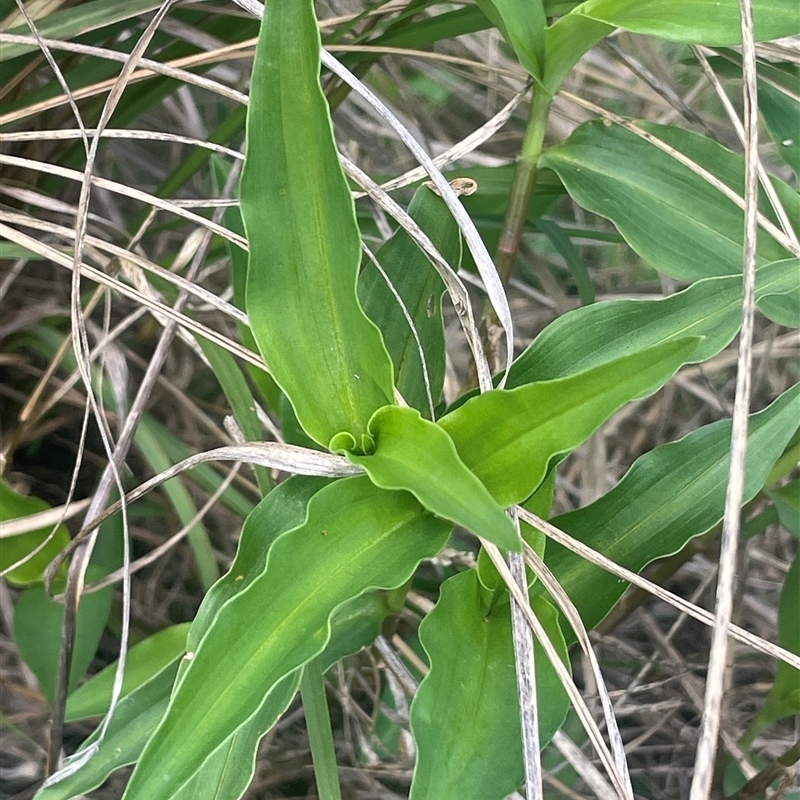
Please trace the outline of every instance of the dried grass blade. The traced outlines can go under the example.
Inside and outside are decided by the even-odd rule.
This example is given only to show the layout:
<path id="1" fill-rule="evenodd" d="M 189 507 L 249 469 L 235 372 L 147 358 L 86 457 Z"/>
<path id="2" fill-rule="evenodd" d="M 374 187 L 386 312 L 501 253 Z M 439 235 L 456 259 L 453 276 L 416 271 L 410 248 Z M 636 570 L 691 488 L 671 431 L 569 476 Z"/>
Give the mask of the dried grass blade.
<path id="1" fill-rule="evenodd" d="M 618 769 L 627 782 L 627 787 L 632 798 L 633 793 L 625 755 L 624 747 L 609 694 L 607 689 L 587 631 L 575 606 L 554 575 L 535 551 L 525 542 L 524 558 L 527 564 L 554 599 L 572 627 L 590 666 L 602 706 L 612 752 Z"/>
<path id="2" fill-rule="evenodd" d="M 520 518 L 542 531 L 550 538 L 594 564 L 634 585 L 647 591 L 670 605 L 709 626 L 714 626 L 714 616 L 707 611 L 666 590 L 645 578 L 621 566 L 582 542 L 573 538 L 547 521 L 521 507 L 517 507 Z M 783 661 L 796 669 L 800 669 L 800 656 L 767 641 L 732 623 L 729 627 L 729 634 L 735 639 L 762 653 Z"/>
<path id="3" fill-rule="evenodd" d="M 532 610 L 529 602 L 515 580 L 498 548 L 490 542 L 482 540 L 482 545 L 503 579 L 512 596 L 518 604 L 537 639 L 544 649 L 565 690 L 568 694 L 575 710 L 619 797 L 628 800 L 633 800 L 625 780 L 618 770 L 613 756 L 606 746 L 598 726 L 569 673 L 546 634 L 543 627 Z"/>
<path id="4" fill-rule="evenodd" d="M 745 185 L 742 328 L 740 332 L 735 395 L 732 418 L 730 467 L 724 512 L 715 611 L 703 709 L 689 800 L 707 800 L 711 791 L 721 718 L 721 710 L 728 649 L 728 629 L 732 618 L 736 564 L 744 487 L 752 377 L 752 354 L 754 327 L 758 224 L 759 159 L 758 152 L 758 93 L 752 0 L 740 0 L 742 31 L 742 50 L 744 111 Z"/>

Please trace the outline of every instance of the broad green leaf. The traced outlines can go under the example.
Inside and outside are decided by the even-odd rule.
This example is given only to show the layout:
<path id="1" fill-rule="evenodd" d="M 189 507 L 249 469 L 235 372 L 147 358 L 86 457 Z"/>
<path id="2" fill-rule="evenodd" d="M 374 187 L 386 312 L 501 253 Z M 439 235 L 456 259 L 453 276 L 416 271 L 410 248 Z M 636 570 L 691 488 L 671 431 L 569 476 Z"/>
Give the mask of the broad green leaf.
<path id="1" fill-rule="evenodd" d="M 228 572 L 207 592 L 192 624 L 188 637 L 187 650 L 195 651 L 222 607 L 226 602 L 243 591 L 264 572 L 270 547 L 280 535 L 302 525 L 306 518 L 308 502 L 319 490 L 330 483 L 329 479 L 307 476 L 293 476 L 279 485 L 257 505 L 244 522 L 240 535 L 236 556 Z"/>
<path id="2" fill-rule="evenodd" d="M 782 661 L 778 661 L 774 683 L 762 707 L 743 738 L 743 743 L 749 746 L 758 734 L 772 723 L 790 716 L 800 714 L 800 671 Z M 784 648 L 800 656 L 800 615 L 797 610 L 800 606 L 800 554 L 796 554 L 791 566 L 785 577 L 778 608 L 778 641 Z"/>
<path id="3" fill-rule="evenodd" d="M 170 795 L 171 800 L 195 800 L 199 798 L 212 797 L 216 800 L 238 800 L 246 790 L 253 776 L 258 745 L 265 733 L 271 729 L 296 695 L 303 670 L 299 669 L 280 680 L 262 701 L 256 712 L 206 758 L 192 778 L 179 789 Z"/>
<path id="4" fill-rule="evenodd" d="M 563 81 L 582 56 L 614 31 L 614 26 L 570 12 L 556 20 L 545 32 L 545 55 L 544 72 L 541 83 L 550 96 L 555 97 Z"/>
<path id="5" fill-rule="evenodd" d="M 477 0 L 477 4 L 486 15 L 498 28 L 513 48 L 520 63 L 529 74 L 539 79 L 542 75 L 545 50 L 545 35 L 546 17 L 542 0 Z"/>
<path id="6" fill-rule="evenodd" d="M 661 299 L 649 300 L 624 299 L 601 302 L 565 313 L 547 326 L 515 361 L 509 373 L 507 387 L 512 388 L 536 381 L 551 380 L 580 372 L 662 342 L 688 336 L 705 337 L 688 359 L 689 363 L 702 362 L 716 355 L 733 340 L 741 324 L 742 281 L 739 275 L 704 279 L 677 293 Z M 756 296 L 759 302 L 768 295 L 791 295 L 797 288 L 797 266 L 790 260 L 764 265 L 758 270 Z"/>
<path id="7" fill-rule="evenodd" d="M 372 588 L 393 588 L 406 582 L 421 559 L 437 554 L 448 537 L 450 526 L 427 513 L 409 493 L 384 491 L 372 485 L 366 475 L 336 481 L 317 492 L 309 503 L 306 523 L 280 536 L 269 550 L 266 569 L 247 589 L 224 604 L 197 648 L 175 692 L 165 718 L 149 742 L 130 781 L 125 797 L 152 800 L 167 798 L 193 776 L 206 757 L 248 720 L 254 706 L 277 682 L 320 653 L 328 640 L 331 614 L 344 603 Z"/>
<path id="8" fill-rule="evenodd" d="M 376 258 L 394 288 L 394 292 L 374 264 L 369 260 L 359 277 L 358 294 L 365 312 L 380 328 L 393 364 L 397 389 L 408 404 L 430 419 L 431 414 L 419 350 L 424 353 L 433 406 L 438 403 L 441 396 L 445 370 L 445 352 L 441 300 L 445 288 L 443 282 L 426 257 L 404 229 L 400 227 L 376 253 Z M 448 262 L 456 269 L 460 263 L 461 241 L 459 228 L 442 199 L 423 185 L 417 190 L 407 210 Z M 416 338 L 395 293 L 401 298 L 417 333 Z"/>
<path id="9" fill-rule="evenodd" d="M 304 523 L 309 499 L 320 489 L 330 483 L 327 479 L 303 476 L 294 476 L 277 487 L 257 506 L 244 523 L 235 560 L 229 572 L 218 581 L 207 594 L 192 625 L 187 648 L 194 653 L 224 603 L 247 588 L 264 570 L 270 545 L 283 533 Z M 297 670 L 278 682 L 263 700 L 257 712 L 245 722 L 213 753 L 172 800 L 191 800 L 198 796 L 199 787 L 214 787 L 216 800 L 239 797 L 249 784 L 254 768 L 255 752 L 261 738 L 292 700 L 298 689 L 301 673 Z M 321 657 L 325 667 L 371 643 L 380 632 L 382 621 L 390 611 L 383 593 L 371 592 L 347 602 L 333 614 L 331 621 L 331 638 Z"/>
<path id="10" fill-rule="evenodd" d="M 800 328 L 800 257 L 777 262 L 770 266 L 777 270 L 788 270 L 789 281 L 779 286 L 771 287 L 757 286 L 758 308 L 772 321 L 788 327 Z"/>
<path id="11" fill-rule="evenodd" d="M 190 623 L 181 623 L 159 631 L 130 648 L 126 659 L 124 679 L 121 698 L 126 696 L 155 676 L 159 672 L 185 652 Z M 67 702 L 65 720 L 69 722 L 87 718 L 103 716 L 109 708 L 117 664 L 115 661 L 93 676 L 70 695 Z"/>
<path id="12" fill-rule="evenodd" d="M 70 534 L 63 524 L 58 526 L 49 542 L 36 554 L 23 564 L 8 572 L 4 577 L 12 583 L 22 585 L 42 580 L 44 571 L 50 562 L 70 542 Z M 50 525 L 21 535 L 5 537 L 0 541 L 0 570 L 6 570 L 13 564 L 27 557 L 51 535 L 55 526 Z M 5 481 L 0 479 L 0 522 L 6 522 L 50 510 L 50 505 L 40 498 L 20 494 L 12 489 Z"/>
<path id="13" fill-rule="evenodd" d="M 516 790 L 524 776 L 519 709 L 509 602 L 491 602 L 491 593 L 482 588 L 474 569 L 448 579 L 442 585 L 439 600 L 420 626 L 420 639 L 430 659 L 430 672 L 423 680 L 412 704 L 411 725 L 417 747 L 417 761 L 410 795 L 411 800 L 438 798 L 445 800 L 500 800 Z M 542 648 L 534 650 L 541 744 L 546 744 L 564 721 L 569 705 L 568 699 Z M 535 603 L 535 609 L 566 663 L 567 652 L 554 609 L 547 603 Z"/>
<path id="14" fill-rule="evenodd" d="M 34 800 L 68 800 L 86 793 L 103 783 L 113 771 L 136 761 L 149 738 L 166 711 L 178 667 L 177 659 L 122 699 L 117 706 L 105 737 L 98 750 L 79 770 L 54 784 L 40 789 Z M 79 748 L 80 754 L 97 741 L 97 730 Z"/>
<path id="15" fill-rule="evenodd" d="M 654 560 L 678 552 L 689 540 L 710 530 L 722 520 L 728 476 L 731 423 L 725 420 L 702 427 L 678 441 L 657 447 L 637 460 L 616 487 L 591 505 L 555 518 L 553 524 L 630 570 L 638 571 Z M 800 417 L 800 385 L 795 385 L 764 410 L 750 416 L 745 485 L 743 503 L 749 502 L 762 487 L 771 469 L 797 428 Z M 552 541 L 548 541 L 544 559 L 577 606 L 588 628 L 593 628 L 603 619 L 625 590 L 627 584 Z"/>
<path id="16" fill-rule="evenodd" d="M 279 681 L 263 700 L 257 712 L 242 725 L 204 761 L 197 773 L 173 796 L 171 800 L 195 800 L 213 789 L 215 800 L 236 800 L 245 792 L 254 772 L 258 745 L 264 734 L 271 729 L 291 702 L 297 692 L 302 672 L 302 667 Z M 320 657 L 324 670 L 340 659 L 357 652 L 363 647 L 371 644 L 380 633 L 382 621 L 389 612 L 381 593 L 371 592 L 351 600 L 335 612 L 331 620 L 331 639 Z"/>
<path id="17" fill-rule="evenodd" d="M 483 537 L 506 549 L 521 550 L 521 543 L 512 523 L 481 482 L 462 462 L 450 437 L 440 426 L 422 418 L 416 409 L 386 406 L 375 413 L 370 421 L 369 433 L 375 444 L 373 454 L 365 456 L 352 453 L 353 443 L 337 437 L 331 448 L 342 453 L 353 463 L 363 466 L 374 484 L 384 489 L 401 489 L 409 491 L 430 511 Z M 483 422 L 490 424 L 492 418 L 485 418 Z"/>
<path id="18" fill-rule="evenodd" d="M 46 698 L 52 704 L 60 659 L 61 637 L 64 619 L 64 606 L 50 599 L 42 585 L 35 585 L 25 589 L 18 598 L 14 610 L 14 639 L 23 659 L 35 674 Z M 69 688 L 74 689 L 95 655 L 98 643 L 105 627 L 111 605 L 112 591 L 110 587 L 84 596 L 79 609 L 75 642 L 71 665 Z M 90 565 L 87 571 L 87 583 L 103 577 L 104 571 L 94 565 Z"/>
<path id="19" fill-rule="evenodd" d="M 370 416 L 378 408 L 393 401 L 392 367 L 377 327 L 364 315 L 356 296 L 356 282 L 360 261 L 360 240 L 352 199 L 338 161 L 327 105 L 319 83 L 319 36 L 311 0 L 296 1 L 278 0 L 266 6 L 255 58 L 247 124 L 247 155 L 241 181 L 241 209 L 250 248 L 246 301 L 252 332 L 273 377 L 288 396 L 305 431 L 324 447 L 337 432 L 349 431 L 360 445 Z"/>
<path id="20" fill-rule="evenodd" d="M 549 518 L 555 489 L 557 472 L 557 459 L 551 464 L 547 475 L 531 496 L 519 505 L 545 519 Z M 477 571 L 478 577 L 483 587 L 491 591 L 495 591 L 506 584 L 489 556 L 485 548 L 481 548 L 478 554 L 477 565 Z M 521 538 L 541 557 L 545 556 L 546 538 L 544 534 L 523 520 L 518 519 Z M 527 567 L 528 583 L 529 587 L 535 582 L 536 578 L 531 570 Z"/>
<path id="21" fill-rule="evenodd" d="M 700 342 L 694 337 L 664 343 L 565 378 L 526 385 L 510 390 L 494 390 L 473 398 L 438 422 L 450 436 L 462 461 L 483 483 L 501 505 L 506 506 L 524 501 L 544 479 L 551 458 L 572 450 L 588 438 L 595 429 L 626 403 L 655 391 L 686 361 Z"/>
<path id="22" fill-rule="evenodd" d="M 777 147 L 777 151 L 781 158 L 792 168 L 796 175 L 800 176 L 800 108 L 800 103 L 794 98 L 764 80 L 758 80 L 758 92 L 759 110 L 764 120 L 767 130 Z"/>
<path id="23" fill-rule="evenodd" d="M 557 171 L 572 197 L 588 210 L 612 220 L 631 247 L 655 268 L 676 278 L 691 281 L 716 275 L 740 274 L 742 266 L 743 211 L 698 175 L 659 148 L 621 127 L 593 121 L 581 126 L 561 145 L 544 152 L 541 163 Z M 674 127 L 637 123 L 642 128 L 703 167 L 739 195 L 745 182 L 743 158 L 704 136 Z M 766 232 L 760 229 L 758 255 L 759 264 L 788 258 L 789 253 Z M 773 177 L 775 189 L 795 227 L 800 219 L 800 198 L 790 187 Z M 759 208 L 771 220 L 774 216 L 762 191 Z"/>
<path id="24" fill-rule="evenodd" d="M 740 45 L 742 37 L 739 5 L 737 0 L 671 0 L 655 3 L 650 0 L 587 0 L 572 12 L 631 31 L 686 43 L 713 46 Z M 753 0 L 752 6 L 755 22 L 755 41 L 766 41 L 800 33 L 800 12 L 794 0 Z"/>
<path id="25" fill-rule="evenodd" d="M 125 765 L 135 763 L 165 713 L 178 668 L 177 658 L 151 679 L 136 689 L 117 707 L 112 725 L 98 752 L 73 776 L 42 794 L 42 800 L 63 800 L 94 789 L 115 770 Z M 172 800 L 194 800 L 212 791 L 215 800 L 234 800 L 242 795 L 250 782 L 255 766 L 256 749 L 265 732 L 271 728 L 295 696 L 299 684 L 301 671 L 297 670 L 277 683 L 262 701 L 256 712 L 207 758 L 192 779 L 173 795 Z M 326 668 L 342 658 L 356 652 L 376 638 L 387 609 L 384 599 L 373 592 L 350 601 L 333 615 L 331 622 L 331 639 L 320 658 Z M 81 752 L 97 739 L 94 733 L 80 747 Z"/>

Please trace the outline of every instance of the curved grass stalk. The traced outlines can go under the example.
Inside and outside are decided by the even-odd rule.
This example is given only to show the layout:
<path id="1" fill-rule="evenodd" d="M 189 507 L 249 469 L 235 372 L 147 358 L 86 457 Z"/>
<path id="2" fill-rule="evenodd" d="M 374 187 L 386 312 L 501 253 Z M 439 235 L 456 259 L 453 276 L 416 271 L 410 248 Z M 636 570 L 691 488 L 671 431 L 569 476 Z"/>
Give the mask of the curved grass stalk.
<path id="1" fill-rule="evenodd" d="M 193 213 L 179 205 L 134 188 L 93 175 L 90 179 L 92 185 L 141 202 L 161 210 L 167 211 L 194 223 L 245 249 L 247 248 L 246 240 L 241 236 L 232 232 L 220 224 Z M 6 164 L 51 174 L 74 181 L 83 181 L 83 174 L 78 171 L 21 157 L 0 154 L 0 164 Z"/>
<path id="2" fill-rule="evenodd" d="M 426 171 L 459 225 L 465 240 L 487 289 L 487 293 L 505 333 L 506 343 L 506 354 L 504 375 L 499 384 L 501 389 L 513 358 L 513 322 L 504 288 L 493 263 L 473 222 L 459 202 L 455 192 L 427 154 L 383 102 L 367 87 L 339 62 L 323 49 L 321 53 L 321 62 L 363 97 L 395 131 Z M 473 352 L 481 390 L 486 392 L 492 388 L 491 374 L 485 355 L 481 349 L 479 353 Z"/>
<path id="3" fill-rule="evenodd" d="M 588 632 L 583 624 L 577 609 L 556 578 L 538 554 L 528 544 L 524 543 L 524 556 L 525 562 L 557 603 L 572 627 L 590 666 L 603 710 L 604 718 L 607 727 L 611 749 L 617 768 L 626 779 L 631 793 L 633 792 L 630 782 L 622 739 L 611 702 Z"/>
<path id="4" fill-rule="evenodd" d="M 569 696 L 573 706 L 618 795 L 626 800 L 633 800 L 633 795 L 629 783 L 620 772 L 613 756 L 606 746 L 600 731 L 572 678 L 546 634 L 543 627 L 532 610 L 525 594 L 515 580 L 498 548 L 490 542 L 482 540 L 482 544 L 534 633 L 537 639 L 544 649 L 565 690 Z"/>
<path id="5" fill-rule="evenodd" d="M 246 103 L 247 96 L 214 80 L 186 71 L 183 66 L 202 66 L 223 61 L 235 55 L 238 59 L 254 52 L 255 40 L 224 48 L 220 51 L 185 57 L 168 64 L 141 58 L 138 63 L 144 67 L 130 75 L 129 83 L 140 82 L 156 75 L 173 78 L 185 84 L 197 86 L 239 103 Z M 130 58 L 129 54 L 103 48 L 71 42 L 44 38 L 42 42 L 52 50 L 62 50 L 118 62 L 125 64 Z M 8 124 L 61 106 L 68 102 L 67 95 L 61 95 L 0 116 L 0 125 Z M 112 89 L 117 79 L 109 79 L 80 89 L 72 90 L 72 97 L 77 101 L 97 96 Z M 0 33 L 0 44 L 24 44 L 39 45 L 35 37 Z"/>
<path id="6" fill-rule="evenodd" d="M 249 325 L 247 314 L 236 306 L 220 298 L 217 294 L 186 278 L 151 261 L 132 250 L 87 234 L 84 240 L 98 251 L 107 253 L 112 257 L 131 264 L 140 269 L 151 273 L 202 301 L 211 307 L 223 313 L 229 318 L 244 325 Z M 0 210 L 0 221 L 58 235 L 69 243 L 74 242 L 74 232 L 71 228 L 35 218 L 24 214 Z M 158 298 L 154 296 L 150 299 L 159 302 Z"/>
<path id="7" fill-rule="evenodd" d="M 710 795 L 721 720 L 721 707 L 728 650 L 728 630 L 732 619 L 736 565 L 741 519 L 741 509 L 744 487 L 752 380 L 752 353 L 754 329 L 758 224 L 758 194 L 759 180 L 758 129 L 759 116 L 753 10 L 751 0 L 740 0 L 744 97 L 744 117 L 743 136 L 745 153 L 743 283 L 742 324 L 739 339 L 735 395 L 732 419 L 730 465 L 723 520 L 714 620 L 699 738 L 689 800 L 704 800 Z"/>
<path id="8" fill-rule="evenodd" d="M 521 519 L 540 530 L 555 541 L 583 558 L 668 603 L 680 611 L 710 627 L 714 626 L 714 618 L 712 614 L 661 587 L 636 573 L 621 566 L 582 542 L 573 538 L 547 521 L 519 506 L 518 513 Z M 732 623 L 728 629 L 729 635 L 736 640 L 760 652 L 785 662 L 796 669 L 800 669 L 800 656 L 765 640 Z"/>
<path id="9" fill-rule="evenodd" d="M 257 354 L 225 336 L 190 318 L 164 304 L 155 301 L 100 270 L 82 263 L 81 272 L 93 281 L 111 288 L 154 312 L 180 324 L 184 328 L 209 339 L 245 361 L 261 369 L 268 369 L 263 359 Z M 0 235 L 49 259 L 62 266 L 72 270 L 72 260 L 62 252 L 0 222 Z"/>

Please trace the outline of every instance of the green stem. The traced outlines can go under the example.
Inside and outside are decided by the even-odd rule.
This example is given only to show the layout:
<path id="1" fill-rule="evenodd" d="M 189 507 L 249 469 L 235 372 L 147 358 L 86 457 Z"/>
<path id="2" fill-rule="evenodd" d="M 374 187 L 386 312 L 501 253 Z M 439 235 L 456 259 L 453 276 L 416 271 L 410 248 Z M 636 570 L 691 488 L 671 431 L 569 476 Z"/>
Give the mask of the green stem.
<path id="1" fill-rule="evenodd" d="M 341 795 L 334 743 L 321 665 L 319 658 L 313 658 L 304 668 L 300 688 L 316 779 L 319 800 L 341 800 Z"/>
<path id="2" fill-rule="evenodd" d="M 543 148 L 544 138 L 552 97 L 534 84 L 531 110 L 510 190 L 509 203 L 495 256 L 495 265 L 503 285 L 508 283 L 519 248 L 531 199 L 538 175 L 538 164 Z M 488 298 L 481 318 L 480 331 L 483 348 L 491 367 L 496 367 L 496 339 L 491 332 L 498 324 L 497 316 Z M 472 363 L 462 388 L 466 390 L 478 385 L 477 374 Z"/>
<path id="3" fill-rule="evenodd" d="M 552 99 L 546 93 L 534 86 L 533 102 L 519 158 L 516 167 L 510 194 L 508 207 L 495 258 L 496 266 L 502 282 L 506 285 L 510 278 L 514 261 L 516 257 L 528 212 L 530 201 L 538 175 L 538 164 L 542 151 L 547 120 Z"/>

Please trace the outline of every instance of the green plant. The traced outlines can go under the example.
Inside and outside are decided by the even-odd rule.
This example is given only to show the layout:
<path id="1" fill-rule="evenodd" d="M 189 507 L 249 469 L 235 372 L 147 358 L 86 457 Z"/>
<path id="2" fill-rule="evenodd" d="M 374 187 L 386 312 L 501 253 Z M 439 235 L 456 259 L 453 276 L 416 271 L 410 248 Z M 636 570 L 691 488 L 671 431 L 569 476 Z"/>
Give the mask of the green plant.
<path id="1" fill-rule="evenodd" d="M 399 610 L 420 563 L 441 553 L 457 525 L 481 539 L 476 565 L 443 581 L 439 600 L 418 632 L 430 667 L 409 712 L 418 755 L 411 798 L 503 798 L 529 779 L 537 756 L 562 725 L 576 692 L 569 676 L 567 648 L 604 619 L 628 585 L 566 546 L 570 537 L 635 573 L 719 525 L 725 513 L 732 422 L 719 420 L 640 456 L 616 487 L 580 509 L 555 517 L 548 526 L 558 465 L 619 410 L 660 390 L 682 366 L 711 360 L 734 339 L 741 325 L 745 159 L 707 137 L 680 128 L 613 117 L 583 123 L 563 142 L 545 148 L 546 122 L 563 81 L 582 56 L 616 28 L 689 44 L 732 47 L 742 42 L 737 4 L 679 1 L 669 6 L 607 0 L 554 4 L 487 1 L 467 10 L 472 28 L 497 26 L 534 83 L 533 104 L 514 177 L 508 181 L 494 269 L 473 221 L 462 212 L 452 186 L 428 163 L 433 184 L 418 187 L 406 213 L 337 154 L 330 113 L 351 77 L 326 54 L 321 61 L 338 79 L 320 85 L 320 37 L 311 1 L 271 0 L 260 28 L 247 115 L 247 151 L 240 183 L 241 219 L 234 207 L 214 230 L 228 238 L 234 300 L 251 382 L 207 326 L 192 329 L 247 439 L 259 439 L 258 402 L 279 418 L 289 444 L 235 445 L 180 462 L 150 420 L 139 427 L 138 444 L 158 477 L 129 498 L 214 457 L 254 463 L 262 500 L 247 514 L 231 570 L 211 586 L 216 568 L 206 533 L 194 527 L 192 545 L 207 592 L 192 624 L 150 643 L 157 656 L 128 653 L 136 677 L 113 692 L 108 672 L 94 677 L 69 697 L 67 719 L 88 716 L 114 705 L 108 726 L 86 739 L 75 760 L 40 789 L 38 800 L 66 799 L 91 790 L 121 765 L 137 763 L 124 794 L 129 800 L 241 796 L 250 780 L 256 748 L 300 689 L 307 717 L 320 798 L 340 797 L 323 678 L 326 669 L 374 640 L 386 618 Z M 651 268 L 690 285 L 665 299 L 602 301 L 562 314 L 514 360 L 511 316 L 505 293 L 525 232 L 537 224 L 567 256 L 577 283 L 588 280 L 564 230 L 530 221 L 538 181 L 613 223 L 620 236 Z M 776 324 L 798 326 L 799 199 L 792 185 L 772 176 L 759 199 L 756 304 Z M 800 387 L 794 384 L 751 418 L 740 507 L 785 478 L 797 461 Z M 441 297 L 448 291 L 476 361 L 477 390 L 445 404 L 445 337 Z M 406 19 L 378 19 L 369 44 L 423 43 L 456 34 L 455 22 L 414 21 L 412 6 Z M 402 224 L 361 266 L 371 223 L 358 218 L 345 172 Z M 489 294 L 483 349 L 457 268 L 463 240 Z M 768 40 L 798 31 L 795 6 L 774 0 L 754 3 L 757 39 Z M 630 778 L 614 739 L 614 714 L 606 713 L 612 744 L 593 732 L 612 784 L 621 797 L 632 797 Z M 195 509 L 188 493 L 172 483 L 171 502 L 182 524 L 191 526 Z M 64 256 L 7 226 L 6 240 L 55 260 Z M 794 703 L 797 672 L 782 662 L 775 696 Z M 346 60 L 353 72 L 367 73 L 373 57 L 354 50 Z M 231 186 L 235 175 L 222 161 L 213 165 L 217 186 Z M 533 660 L 536 685 L 520 700 L 518 684 Z M 156 271 L 160 290 L 175 298 L 174 276 Z M 796 630 L 783 623 L 780 644 L 796 651 Z M 273 489 L 269 467 L 297 473 Z M 102 520 L 97 513 L 78 535 L 83 542 Z M 506 360 L 490 329 L 505 328 Z M 526 622 L 541 626 L 534 656 Z M 188 179 L 191 166 L 183 165 L 171 188 Z M 771 702 L 758 725 L 777 717 Z M 508 364 L 491 381 L 490 364 Z M 53 658 L 43 670 L 55 685 Z"/>

